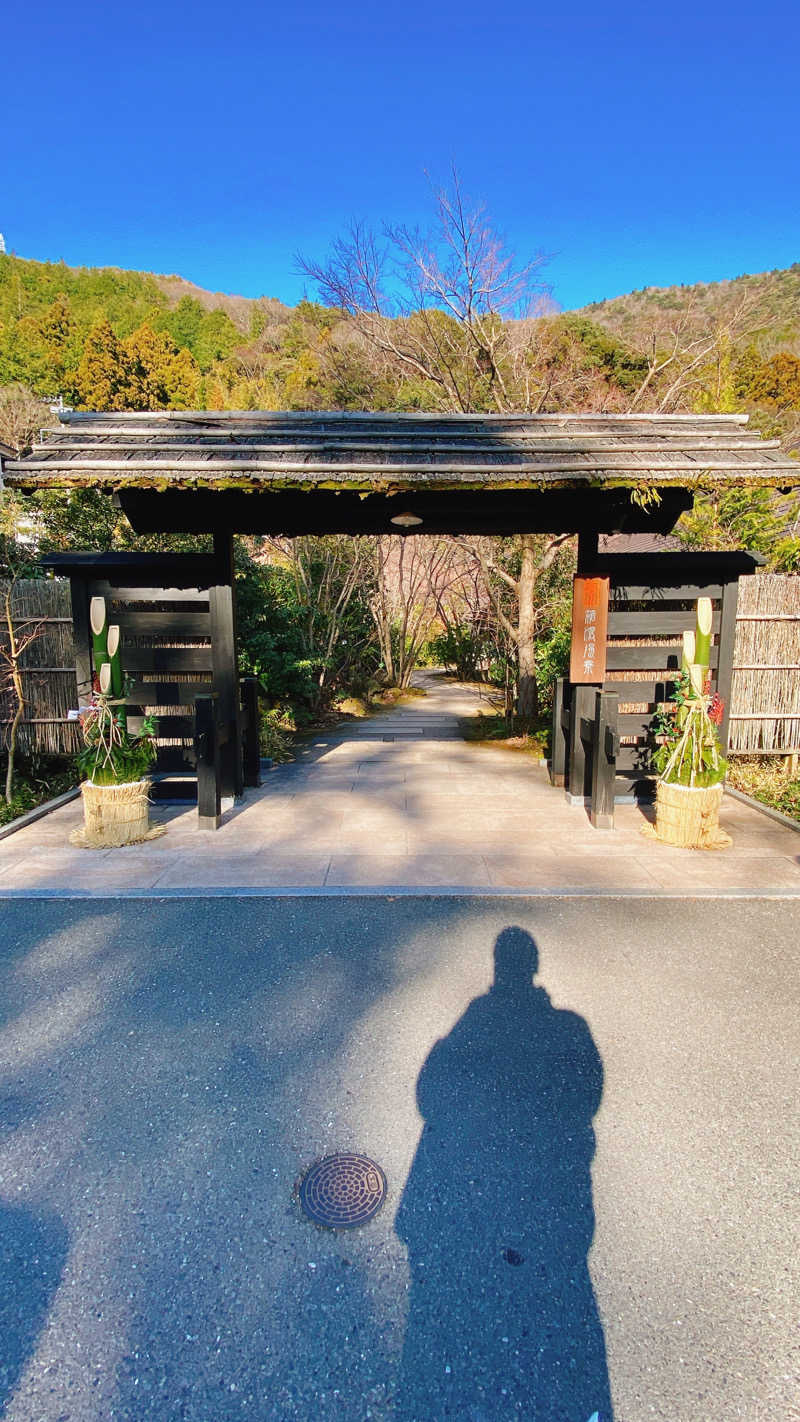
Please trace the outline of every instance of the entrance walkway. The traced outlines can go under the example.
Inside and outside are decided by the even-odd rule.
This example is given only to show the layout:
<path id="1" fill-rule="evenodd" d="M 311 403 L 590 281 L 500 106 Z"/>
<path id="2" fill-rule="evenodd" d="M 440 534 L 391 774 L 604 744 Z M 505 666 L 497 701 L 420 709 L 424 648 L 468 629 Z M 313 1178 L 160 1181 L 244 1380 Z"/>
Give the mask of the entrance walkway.
<path id="1" fill-rule="evenodd" d="M 583 808 L 571 805 L 550 785 L 545 767 L 525 754 L 461 741 L 457 719 L 487 705 L 476 690 L 427 672 L 419 677 L 428 695 L 365 721 L 338 728 L 308 745 L 293 764 L 272 768 L 261 787 L 228 812 L 218 834 L 198 831 L 195 807 L 157 807 L 152 814 L 168 828 L 163 838 L 135 847 L 94 853 L 69 846 L 68 833 L 82 818 L 77 801 L 0 843 L 0 891 L 78 892 L 302 889 L 309 890 L 420 888 L 609 894 L 800 893 L 800 836 L 734 800 L 725 800 L 722 823 L 735 839 L 732 850 L 710 853 L 674 849 L 646 839 L 639 832 L 644 813 L 635 806 L 618 806 L 615 832 L 594 832 Z"/>

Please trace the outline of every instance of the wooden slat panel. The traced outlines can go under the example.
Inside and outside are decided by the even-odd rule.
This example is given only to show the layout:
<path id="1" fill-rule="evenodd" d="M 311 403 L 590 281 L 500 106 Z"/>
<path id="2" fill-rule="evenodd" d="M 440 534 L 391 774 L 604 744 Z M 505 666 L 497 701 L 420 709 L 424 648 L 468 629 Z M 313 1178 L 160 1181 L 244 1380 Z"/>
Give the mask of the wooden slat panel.
<path id="1" fill-rule="evenodd" d="M 638 770 L 641 775 L 647 774 L 648 758 L 648 749 L 629 745 L 620 745 L 616 763 L 618 771 L 629 771 Z"/>
<path id="2" fill-rule="evenodd" d="M 176 716 L 158 716 L 157 721 L 157 727 L 156 734 L 157 738 L 174 738 L 179 737 L 190 739 L 194 737 L 194 715 L 178 715 Z M 127 719 L 128 729 L 135 734 L 141 731 L 144 718 L 142 716 L 129 714 Z"/>
<path id="3" fill-rule="evenodd" d="M 648 672 L 643 672 L 643 681 L 617 681 L 609 680 L 604 683 L 603 689 L 617 693 L 621 702 L 645 702 L 651 704 L 672 699 L 675 683 L 667 673 L 663 680 L 657 681 L 649 677 Z"/>
<path id="4" fill-rule="evenodd" d="M 129 705 L 150 706 L 154 705 L 177 706 L 192 706 L 197 696 L 211 694 L 211 684 L 210 680 L 192 683 L 170 682 L 147 682 L 139 680 L 132 682 L 127 700 Z"/>
<path id="5" fill-rule="evenodd" d="M 651 611 L 613 611 L 609 614 L 608 627 L 609 635 L 646 636 L 662 636 L 694 628 L 696 619 L 694 609 L 683 611 L 661 611 L 656 603 Z M 720 624 L 720 612 L 714 612 L 713 616 L 712 631 L 718 632 Z"/>
<path id="6" fill-rule="evenodd" d="M 191 770 L 195 769 L 195 759 L 193 747 L 174 747 L 159 747 L 156 770 L 160 771 L 179 770 L 177 771 Z"/>
<path id="7" fill-rule="evenodd" d="M 646 736 L 652 731 L 653 713 L 620 713 L 618 717 L 618 728 L 620 736 L 629 736 L 633 735 Z"/>
<path id="8" fill-rule="evenodd" d="M 106 581 L 99 580 L 92 583 L 93 594 L 125 602 L 172 602 L 186 605 L 192 611 L 208 610 L 208 589 L 185 589 L 173 587 L 154 587 L 116 586 Z"/>
<path id="9" fill-rule="evenodd" d="M 164 672 L 162 673 L 196 672 L 211 673 L 211 648 L 140 647 L 126 646 L 124 650 L 124 664 L 126 672 L 141 673 Z"/>
<path id="10" fill-rule="evenodd" d="M 671 601 L 694 602 L 700 597 L 709 597 L 717 600 L 721 598 L 724 586 L 719 583 L 685 585 L 678 583 L 660 585 L 656 587 L 638 584 L 629 586 L 615 584 L 612 579 L 611 601 L 614 608 L 621 602 L 632 602 L 651 601 L 656 602 Z"/>
<path id="11" fill-rule="evenodd" d="M 147 636 L 196 637 L 210 637 L 211 633 L 210 615 L 206 612 L 192 612 L 186 611 L 164 612 L 128 611 L 117 611 L 109 616 L 109 621 L 120 626 L 122 632 L 132 636 L 143 637 Z"/>
<path id="12" fill-rule="evenodd" d="M 657 670 L 664 669 L 677 670 L 681 657 L 682 646 L 678 643 L 668 646 L 650 647 L 646 646 L 628 647 L 618 647 L 611 643 L 607 647 L 607 667 L 608 671 L 627 669 Z M 715 668 L 717 664 L 717 649 L 715 645 L 711 650 L 709 660 L 710 668 Z"/>

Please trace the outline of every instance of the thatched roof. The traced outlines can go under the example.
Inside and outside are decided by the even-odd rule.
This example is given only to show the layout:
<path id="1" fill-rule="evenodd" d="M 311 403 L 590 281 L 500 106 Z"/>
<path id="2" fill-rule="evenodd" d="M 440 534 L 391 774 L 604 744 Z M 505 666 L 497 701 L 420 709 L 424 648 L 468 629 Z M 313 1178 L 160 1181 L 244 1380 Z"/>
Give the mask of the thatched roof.
<path id="1" fill-rule="evenodd" d="M 262 412 L 68 413 L 59 414 L 59 426 L 45 431 L 30 456 L 5 463 L 4 478 L 12 488 L 91 487 L 114 489 L 342 490 L 389 493 L 402 490 L 627 488 L 640 486 L 697 488 L 758 483 L 786 487 L 800 484 L 800 463 L 784 456 L 776 441 L 762 440 L 743 415 L 452 415 Z"/>

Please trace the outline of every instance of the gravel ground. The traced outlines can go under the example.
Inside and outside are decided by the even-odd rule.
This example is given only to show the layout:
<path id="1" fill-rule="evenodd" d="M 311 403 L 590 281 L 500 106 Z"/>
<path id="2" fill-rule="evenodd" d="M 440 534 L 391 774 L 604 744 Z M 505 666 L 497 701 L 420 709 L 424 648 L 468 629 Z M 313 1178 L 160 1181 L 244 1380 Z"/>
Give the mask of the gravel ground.
<path id="1" fill-rule="evenodd" d="M 554 1422 L 735 1419 L 776 1422 L 798 1417 L 797 1276 L 797 900 L 290 897 L 5 900 L 0 955 L 0 1412 L 11 1422 L 82 1422 L 86 1420 L 389 1419 Z M 381 1213 L 362 1230 L 328 1234 L 301 1217 L 294 1186 L 307 1164 L 335 1150 L 365 1151 L 385 1168 L 390 1193 Z"/>

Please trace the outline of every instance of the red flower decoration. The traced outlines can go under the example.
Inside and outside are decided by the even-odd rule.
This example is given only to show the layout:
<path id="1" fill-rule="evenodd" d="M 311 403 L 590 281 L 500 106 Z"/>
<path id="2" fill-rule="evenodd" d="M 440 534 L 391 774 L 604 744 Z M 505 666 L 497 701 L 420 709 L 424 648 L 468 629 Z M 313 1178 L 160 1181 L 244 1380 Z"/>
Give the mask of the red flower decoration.
<path id="1" fill-rule="evenodd" d="M 720 726 L 723 718 L 724 707 L 724 703 L 716 691 L 711 700 L 708 713 L 710 719 L 716 726 Z"/>

